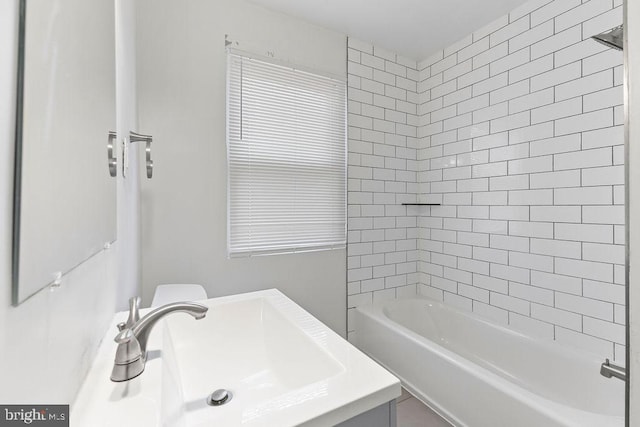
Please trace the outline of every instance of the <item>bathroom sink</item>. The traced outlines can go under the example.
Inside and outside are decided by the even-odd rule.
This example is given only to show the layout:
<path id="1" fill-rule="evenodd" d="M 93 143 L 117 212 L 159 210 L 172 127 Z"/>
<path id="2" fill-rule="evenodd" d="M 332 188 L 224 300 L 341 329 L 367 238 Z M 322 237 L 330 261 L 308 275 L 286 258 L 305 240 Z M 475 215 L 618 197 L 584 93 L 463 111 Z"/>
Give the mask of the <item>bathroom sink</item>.
<path id="1" fill-rule="evenodd" d="M 167 316 L 151 335 L 147 349 L 149 356 L 143 373 L 129 381 L 114 384 L 109 379 L 115 353 L 115 325 L 126 317 L 126 313 L 117 313 L 76 401 L 72 406 L 71 418 L 73 425 L 116 426 L 128 425 L 180 427 L 205 426 L 333 426 L 395 399 L 400 393 L 400 385 L 397 379 L 277 290 L 262 291 L 211 299 L 197 302 L 210 307 L 205 318 L 197 320 L 179 313 Z M 210 394 L 219 389 L 229 390 L 230 396 L 223 405 L 211 406 L 206 402 Z"/>
<path id="2" fill-rule="evenodd" d="M 163 415 L 165 419 L 184 419 L 187 426 L 210 425 L 232 426 L 239 425 L 273 426 L 316 425 L 332 425 L 358 414 L 359 400 L 370 394 L 366 389 L 372 386 L 392 392 L 371 407 L 394 399 L 393 386 L 396 380 L 277 290 L 270 290 L 203 301 L 209 310 L 205 318 L 197 322 L 185 316 L 175 316 L 166 318 L 164 344 L 167 362 L 165 376 L 175 378 L 184 404 Z M 206 401 L 209 394 L 218 389 L 227 389 L 233 397 L 221 406 L 209 406 Z M 354 404 L 350 411 L 347 402 Z"/>

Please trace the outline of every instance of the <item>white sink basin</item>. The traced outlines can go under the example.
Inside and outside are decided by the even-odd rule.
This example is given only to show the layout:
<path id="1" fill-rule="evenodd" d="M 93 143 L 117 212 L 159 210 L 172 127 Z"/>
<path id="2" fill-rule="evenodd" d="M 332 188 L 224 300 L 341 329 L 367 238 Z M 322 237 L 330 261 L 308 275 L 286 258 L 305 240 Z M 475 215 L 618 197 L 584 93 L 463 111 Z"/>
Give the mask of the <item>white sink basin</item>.
<path id="1" fill-rule="evenodd" d="M 398 380 L 277 290 L 269 290 L 201 301 L 209 310 L 206 317 L 197 321 L 189 316 L 177 313 L 166 317 L 162 333 L 149 342 L 150 354 L 161 355 L 147 362 L 147 368 L 139 377 L 122 385 L 109 382 L 109 363 L 96 363 L 87 380 L 83 388 L 94 395 L 80 397 L 72 409 L 72 422 L 87 412 L 102 411 L 109 414 L 113 424 L 102 421 L 101 425 L 124 425 L 114 420 L 136 420 L 137 425 L 186 427 L 203 426 L 332 426 L 396 398 L 401 393 Z M 222 406 L 209 406 L 206 402 L 208 395 L 216 389 L 228 389 L 234 396 Z M 113 360 L 115 342 L 106 352 L 112 351 L 107 360 Z M 96 400 L 105 399 L 104 406 L 96 405 Z"/>

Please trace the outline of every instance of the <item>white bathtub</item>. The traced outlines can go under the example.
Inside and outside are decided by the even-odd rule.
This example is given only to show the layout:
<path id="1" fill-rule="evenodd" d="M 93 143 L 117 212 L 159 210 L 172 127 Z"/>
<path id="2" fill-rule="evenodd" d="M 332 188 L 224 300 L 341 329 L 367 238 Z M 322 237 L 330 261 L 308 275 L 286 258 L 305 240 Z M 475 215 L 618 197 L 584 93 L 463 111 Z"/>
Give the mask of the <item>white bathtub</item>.
<path id="1" fill-rule="evenodd" d="M 595 427 L 624 426 L 624 383 L 616 379 L 607 379 L 598 374 L 601 360 L 549 341 L 537 340 L 428 299 L 414 298 L 387 302 L 357 308 L 355 312 L 355 333 L 352 339 L 354 344 L 401 379 L 407 389 L 456 426 L 483 427 L 549 427 L 558 426 Z"/>

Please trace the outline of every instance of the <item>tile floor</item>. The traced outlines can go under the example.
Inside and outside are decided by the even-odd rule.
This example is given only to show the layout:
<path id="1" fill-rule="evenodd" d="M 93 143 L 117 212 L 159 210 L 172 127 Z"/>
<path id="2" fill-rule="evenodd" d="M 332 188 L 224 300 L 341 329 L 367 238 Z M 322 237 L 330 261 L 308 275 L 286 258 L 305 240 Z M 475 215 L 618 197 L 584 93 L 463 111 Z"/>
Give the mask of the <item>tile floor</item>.
<path id="1" fill-rule="evenodd" d="M 401 397 L 397 401 L 397 427 L 452 427 L 449 423 L 434 412 L 420 401 L 414 397 L 403 388 Z"/>

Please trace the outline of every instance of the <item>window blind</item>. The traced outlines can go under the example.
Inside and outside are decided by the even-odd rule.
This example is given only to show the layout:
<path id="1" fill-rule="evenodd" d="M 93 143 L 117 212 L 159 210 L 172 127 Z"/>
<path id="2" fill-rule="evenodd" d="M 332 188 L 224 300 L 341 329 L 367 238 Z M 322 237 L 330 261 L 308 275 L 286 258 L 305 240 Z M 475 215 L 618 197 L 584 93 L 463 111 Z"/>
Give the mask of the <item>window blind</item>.
<path id="1" fill-rule="evenodd" d="M 346 235 L 346 170 L 346 132 L 345 83 L 326 77 L 230 53 L 228 57 L 227 90 L 228 210 L 228 251 L 230 256 L 241 256 L 314 250 L 344 247 Z"/>

